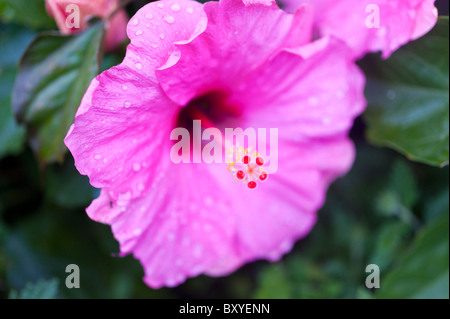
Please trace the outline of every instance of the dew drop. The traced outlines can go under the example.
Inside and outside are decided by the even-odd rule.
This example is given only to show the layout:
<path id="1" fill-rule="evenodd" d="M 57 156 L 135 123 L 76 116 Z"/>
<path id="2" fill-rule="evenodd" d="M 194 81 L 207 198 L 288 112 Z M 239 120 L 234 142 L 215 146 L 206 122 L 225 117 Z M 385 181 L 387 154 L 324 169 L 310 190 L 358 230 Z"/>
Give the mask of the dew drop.
<path id="1" fill-rule="evenodd" d="M 207 207 L 211 207 L 213 203 L 213 199 L 209 196 L 207 196 L 206 198 L 205 196 L 204 203 Z"/>
<path id="2" fill-rule="evenodd" d="M 175 5 L 174 3 L 171 7 L 171 10 L 175 12 L 180 11 L 181 7 L 180 9 L 180 5 L 175 3 Z"/>
<path id="3" fill-rule="evenodd" d="M 191 7 L 187 7 L 186 10 L 187 13 L 192 14 L 193 13 L 193 9 Z"/>
<path id="4" fill-rule="evenodd" d="M 329 125 L 331 121 L 332 120 L 328 117 L 324 117 L 322 120 L 322 123 L 325 125 Z"/>
<path id="5" fill-rule="evenodd" d="M 125 108 L 129 108 L 131 106 L 131 102 L 127 100 L 126 102 L 125 100 L 124 106 Z"/>
<path id="6" fill-rule="evenodd" d="M 137 25 L 139 24 L 139 20 L 136 18 L 132 20 L 132 24 L 136 26 Z"/>
<path id="7" fill-rule="evenodd" d="M 153 19 L 153 15 L 151 14 L 147 14 L 146 13 L 145 18 L 150 20 Z"/>
<path id="8" fill-rule="evenodd" d="M 157 6 L 158 8 L 162 8 L 165 6 L 161 3 L 158 3 Z"/>
<path id="9" fill-rule="evenodd" d="M 317 105 L 318 103 L 318 99 L 315 97 L 311 97 L 308 99 L 308 103 L 311 105 Z"/>
<path id="10" fill-rule="evenodd" d="M 165 37 L 166 36 L 162 33 L 159 35 L 160 39 L 164 39 Z"/>
<path id="11" fill-rule="evenodd" d="M 137 63 L 136 62 L 135 67 L 140 70 L 141 68 L 142 70 L 142 66 L 143 67 L 141 63 Z"/>
<path id="12" fill-rule="evenodd" d="M 194 246 L 193 253 L 194 258 L 200 258 L 202 255 L 203 249 L 201 245 L 198 244 Z"/>
<path id="13" fill-rule="evenodd" d="M 393 90 L 388 90 L 386 94 L 388 99 L 390 100 L 394 100 L 396 97 L 396 92 Z"/>
<path id="14" fill-rule="evenodd" d="M 377 34 L 378 37 L 382 37 L 386 36 L 387 32 L 387 31 L 386 27 L 381 27 L 383 28 L 378 29 L 376 34 Z"/>
<path id="15" fill-rule="evenodd" d="M 123 85 L 122 88 L 124 91 L 128 90 L 128 86 L 127 85 Z"/>
<path id="16" fill-rule="evenodd" d="M 134 163 L 133 165 L 133 169 L 134 171 L 138 171 L 142 168 L 141 167 L 139 163 Z"/>
<path id="17" fill-rule="evenodd" d="M 159 46 L 156 44 L 151 44 L 152 49 L 153 48 L 157 48 Z"/>
<path id="18" fill-rule="evenodd" d="M 101 159 L 101 155 L 98 154 L 94 156 L 94 159 L 98 160 Z"/>
<path id="19" fill-rule="evenodd" d="M 144 189 L 144 185 L 141 183 L 137 185 L 139 186 L 137 187 L 139 191 L 142 191 Z"/>
<path id="20" fill-rule="evenodd" d="M 165 16 L 164 19 L 166 22 L 170 24 L 174 22 L 175 20 L 176 19 L 172 16 Z"/>
<path id="21" fill-rule="evenodd" d="M 167 237 L 170 241 L 174 241 L 176 237 L 174 233 L 173 232 L 169 232 L 167 236 Z"/>
<path id="22" fill-rule="evenodd" d="M 136 36 L 137 34 L 138 36 L 143 34 L 143 31 L 141 30 L 137 30 L 136 32 Z"/>
<path id="23" fill-rule="evenodd" d="M 107 163 L 108 161 L 107 157 L 106 159 L 105 157 L 103 160 L 103 163 Z"/>

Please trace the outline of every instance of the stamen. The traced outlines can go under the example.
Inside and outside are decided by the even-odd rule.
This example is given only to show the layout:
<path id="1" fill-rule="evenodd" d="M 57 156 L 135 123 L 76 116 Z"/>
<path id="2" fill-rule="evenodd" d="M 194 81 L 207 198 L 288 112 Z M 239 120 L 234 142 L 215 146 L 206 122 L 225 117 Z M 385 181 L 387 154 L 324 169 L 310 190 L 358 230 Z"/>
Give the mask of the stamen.
<path id="1" fill-rule="evenodd" d="M 231 163 L 227 166 L 227 170 L 233 174 L 236 181 L 241 181 L 247 184 L 248 189 L 255 189 L 257 186 L 257 182 L 258 180 L 262 182 L 267 181 L 268 175 L 263 169 L 265 162 L 263 158 L 256 151 L 254 152 L 250 149 L 243 149 L 242 147 L 238 147 L 233 149 L 236 157 L 236 161 Z M 252 158 L 255 158 L 255 163 L 252 163 Z M 248 154 L 252 154 L 252 157 L 248 155 Z M 229 156 L 232 158 L 232 155 Z"/>

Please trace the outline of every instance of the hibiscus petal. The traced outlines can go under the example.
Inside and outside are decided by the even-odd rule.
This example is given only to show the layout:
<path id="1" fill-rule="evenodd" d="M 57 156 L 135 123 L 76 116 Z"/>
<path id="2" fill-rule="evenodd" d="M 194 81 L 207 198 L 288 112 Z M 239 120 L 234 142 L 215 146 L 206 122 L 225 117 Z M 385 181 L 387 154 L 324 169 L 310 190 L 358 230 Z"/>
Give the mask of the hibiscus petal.
<path id="1" fill-rule="evenodd" d="M 189 39 L 199 31 L 198 25 L 204 24 L 204 14 L 199 3 L 187 0 L 153 2 L 142 8 L 130 22 L 128 26 L 128 33 L 131 40 L 123 63 L 104 72 L 94 79 L 83 99 L 74 122 L 65 140 L 67 146 L 74 156 L 76 166 L 81 173 L 89 176 L 91 184 L 96 187 L 115 189 L 109 193 L 116 200 L 126 201 L 146 191 L 154 178 L 162 154 L 170 154 L 167 150 L 171 144 L 169 136 L 178 110 L 177 106 L 164 95 L 155 76 L 155 69 L 165 63 L 172 48 L 176 48 L 172 42 Z M 165 21 L 169 13 L 177 19 L 171 22 Z M 154 48 L 147 43 L 158 41 L 158 46 Z M 137 31 L 147 29 L 142 34 Z"/>
<path id="2" fill-rule="evenodd" d="M 342 42 L 335 39 L 324 38 L 310 45 L 294 50 L 283 52 L 244 80 L 230 99 L 230 103 L 246 106 L 241 108 L 243 126 L 248 127 L 272 127 L 279 128 L 279 138 L 294 141 L 304 141 L 312 138 L 333 136 L 341 134 L 346 134 L 353 124 L 353 119 L 362 112 L 366 104 L 363 94 L 365 82 L 363 74 L 352 62 L 352 53 Z"/>
<path id="3" fill-rule="evenodd" d="M 309 24 L 299 17 L 308 18 L 307 7 L 294 16 L 281 12 L 273 6 L 245 6 L 238 0 L 226 0 L 205 5 L 209 21 L 206 25 L 202 9 L 197 11 L 197 19 L 185 20 L 184 15 L 195 13 L 176 2 L 152 3 L 141 9 L 127 27 L 131 41 L 124 63 L 103 73 L 92 81 L 65 142 L 74 156 L 77 169 L 89 176 L 92 185 L 102 188 L 101 194 L 86 211 L 92 219 L 111 225 L 115 237 L 119 241 L 122 255 L 131 253 L 142 262 L 145 273 L 145 282 L 152 287 L 173 286 L 201 273 L 213 275 L 225 275 L 245 263 L 257 259 L 277 260 L 290 249 L 295 241 L 308 233 L 316 221 L 316 212 L 324 202 L 326 190 L 331 182 L 350 168 L 354 157 L 353 145 L 346 136 L 352 121 L 364 108 L 363 89 L 364 81 L 358 69 L 351 64 L 351 55 L 339 41 L 326 39 L 300 47 L 307 39 L 306 35 L 297 39 L 295 26 Z M 278 144 L 279 164 L 278 171 L 256 189 L 251 190 L 243 183 L 235 181 L 226 164 L 176 164 L 170 161 L 170 131 L 173 127 L 182 101 L 188 102 L 190 96 L 207 91 L 210 83 L 231 90 L 231 99 L 242 107 L 242 116 L 235 119 L 236 127 L 278 127 L 280 132 Z M 156 21 L 147 28 L 157 31 L 142 32 L 143 19 Z M 241 21 L 245 17 L 245 27 L 254 27 L 257 32 L 246 31 Z M 329 126 L 324 123 L 323 113 L 330 117 Z M 166 30 L 171 36 L 160 37 L 160 30 Z M 274 35 L 274 27 L 280 27 L 281 35 Z M 157 40 L 161 42 L 152 50 L 150 44 Z M 178 83 L 178 88 L 173 90 L 168 84 Z M 184 12 L 182 16 L 172 16 L 172 12 Z M 242 27 L 234 37 L 235 26 Z M 164 27 L 153 29 L 157 22 Z M 342 89 L 341 93 L 334 92 L 335 87 Z M 162 70 L 155 77 L 156 67 Z M 185 79 L 188 74 L 196 77 Z"/>
<path id="4" fill-rule="evenodd" d="M 288 11 L 292 11 L 302 4 L 309 3 L 315 6 L 315 28 L 319 31 L 321 36 L 333 35 L 345 41 L 352 49 L 356 58 L 361 58 L 365 53 L 383 51 L 383 58 L 387 58 L 402 45 L 423 35 L 433 27 L 437 20 L 437 11 L 434 5 L 435 0 L 342 0 L 338 1 L 332 0 L 282 0 L 283 8 Z M 373 5 L 378 6 L 380 24 L 379 28 L 369 28 L 366 23 L 372 13 Z"/>
<path id="5" fill-rule="evenodd" d="M 312 12 L 304 7 L 293 15 L 284 13 L 274 2 L 269 6 L 245 6 L 241 0 L 225 0 L 220 2 L 209 2 L 205 4 L 204 8 L 208 18 L 208 26 L 205 32 L 191 41 L 178 45 L 182 59 L 166 67 L 161 68 L 157 73 L 160 82 L 167 95 L 179 105 L 186 105 L 192 98 L 217 88 L 232 90 L 237 79 L 241 78 L 265 62 L 273 55 L 283 48 L 296 46 L 309 42 L 311 28 L 305 24 L 311 20 L 307 18 Z"/>

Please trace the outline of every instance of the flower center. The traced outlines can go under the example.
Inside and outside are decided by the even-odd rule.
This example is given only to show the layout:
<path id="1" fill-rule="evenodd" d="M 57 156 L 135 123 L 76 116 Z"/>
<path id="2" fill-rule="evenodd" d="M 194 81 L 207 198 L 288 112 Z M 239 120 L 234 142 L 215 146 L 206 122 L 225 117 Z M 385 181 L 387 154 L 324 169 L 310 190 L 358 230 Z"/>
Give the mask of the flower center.
<path id="1" fill-rule="evenodd" d="M 224 128 L 227 122 L 235 122 L 235 119 L 240 116 L 240 111 L 236 106 L 232 105 L 228 102 L 228 94 L 222 91 L 212 91 L 196 98 L 189 102 L 186 106 L 182 108 L 177 117 L 176 126 L 186 128 L 192 135 L 193 121 L 196 120 L 201 120 L 202 129 L 213 127 L 220 129 Z"/>

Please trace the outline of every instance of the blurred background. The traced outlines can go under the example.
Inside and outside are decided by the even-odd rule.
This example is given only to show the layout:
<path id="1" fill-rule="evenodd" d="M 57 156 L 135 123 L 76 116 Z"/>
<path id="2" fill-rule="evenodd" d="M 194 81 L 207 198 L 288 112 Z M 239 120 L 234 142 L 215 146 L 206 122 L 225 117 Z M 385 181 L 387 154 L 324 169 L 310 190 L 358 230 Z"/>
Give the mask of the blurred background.
<path id="1" fill-rule="evenodd" d="M 54 21 L 43 15 L 43 2 L 30 1 L 39 5 L 41 16 L 31 21 L 17 16 L 4 0 L 0 1 L 0 297 L 95 298 L 449 298 L 449 167 L 441 167 L 410 161 L 404 155 L 385 147 L 376 147 L 367 124 L 376 125 L 376 107 L 355 122 L 351 135 L 356 144 L 357 156 L 354 166 L 348 175 L 336 181 L 329 190 L 325 206 L 320 210 L 317 224 L 308 237 L 298 242 L 290 253 L 277 263 L 259 261 L 246 265 L 229 276 L 218 278 L 202 276 L 191 279 L 179 287 L 154 290 L 142 283 L 143 271 L 138 261 L 129 256 L 124 258 L 116 257 L 119 249 L 109 227 L 92 221 L 85 213 L 85 209 L 100 191 L 91 187 L 87 178 L 76 171 L 70 154 L 59 152 L 56 161 L 46 161 L 46 153 L 35 153 L 33 145 L 36 140 L 36 130 L 42 129 L 42 119 L 27 122 L 20 118 L 16 122 L 11 107 L 11 94 L 17 74 L 19 58 L 39 31 L 56 29 Z M 381 77 L 383 68 L 390 68 L 397 58 L 382 63 L 378 55 L 371 55 L 359 62 L 362 69 L 374 79 Z M 377 264 L 381 271 L 381 288 L 369 290 L 365 285 L 367 264 Z M 81 271 L 80 289 L 68 289 L 65 285 L 67 264 L 77 264 Z M 114 51 L 107 53 L 102 60 L 101 69 L 106 69 L 122 61 L 126 44 Z M 369 104 L 375 106 L 380 103 L 376 96 L 378 82 L 369 80 L 367 91 Z M 136 1 L 126 7 L 130 16 L 147 1 Z M 437 1 L 440 15 L 448 15 L 448 1 Z M 415 48 L 413 44 L 399 50 L 398 59 L 402 59 L 402 53 Z M 54 116 L 52 108 L 43 116 Z M 24 5 L 23 10 L 28 10 L 24 1 L 16 1 Z M 448 99 L 446 117 L 448 122 Z"/>

